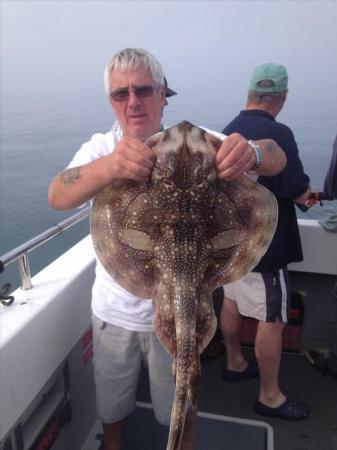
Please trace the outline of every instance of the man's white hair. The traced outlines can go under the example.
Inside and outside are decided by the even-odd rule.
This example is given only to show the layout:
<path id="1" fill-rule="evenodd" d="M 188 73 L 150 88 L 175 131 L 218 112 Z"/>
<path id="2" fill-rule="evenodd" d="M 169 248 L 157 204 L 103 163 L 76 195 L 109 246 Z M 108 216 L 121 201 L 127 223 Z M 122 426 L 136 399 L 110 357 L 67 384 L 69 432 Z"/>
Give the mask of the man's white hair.
<path id="1" fill-rule="evenodd" d="M 138 48 L 125 48 L 113 56 L 111 60 L 106 66 L 104 73 L 104 84 L 106 95 L 109 96 L 111 91 L 110 80 L 111 73 L 115 70 L 122 71 L 127 71 L 135 69 L 141 66 L 147 68 L 150 72 L 156 87 L 164 86 L 164 78 L 162 66 L 154 56 L 146 50 Z"/>

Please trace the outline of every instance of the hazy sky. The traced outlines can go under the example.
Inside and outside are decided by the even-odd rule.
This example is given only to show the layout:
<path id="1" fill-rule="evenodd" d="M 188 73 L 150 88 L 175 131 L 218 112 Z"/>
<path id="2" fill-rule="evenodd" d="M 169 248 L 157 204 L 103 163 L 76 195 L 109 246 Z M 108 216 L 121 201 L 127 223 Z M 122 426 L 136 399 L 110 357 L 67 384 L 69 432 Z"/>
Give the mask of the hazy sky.
<path id="1" fill-rule="evenodd" d="M 208 98 L 210 103 L 245 96 L 251 71 L 256 65 L 270 61 L 282 63 L 288 68 L 290 79 L 290 93 L 300 99 L 315 96 L 335 98 L 337 103 L 337 1 L 94 1 L 1 1 L 1 94 L 3 112 L 10 106 L 19 109 L 39 108 L 41 104 L 55 106 L 70 103 L 82 107 L 93 102 L 105 102 L 102 79 L 105 64 L 116 51 L 128 46 L 144 47 L 158 57 L 162 64 L 171 86 L 179 92 L 179 101 L 183 102 L 196 96 L 201 100 Z"/>

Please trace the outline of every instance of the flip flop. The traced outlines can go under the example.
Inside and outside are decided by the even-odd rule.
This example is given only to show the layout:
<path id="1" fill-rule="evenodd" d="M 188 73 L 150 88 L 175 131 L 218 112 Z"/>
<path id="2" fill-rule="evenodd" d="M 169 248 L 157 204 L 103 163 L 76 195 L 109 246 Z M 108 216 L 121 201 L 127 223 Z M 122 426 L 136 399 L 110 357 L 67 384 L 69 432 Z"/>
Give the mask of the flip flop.
<path id="1" fill-rule="evenodd" d="M 226 369 L 226 368 L 223 370 L 222 377 L 224 380 L 232 382 L 244 380 L 244 379 L 255 378 L 259 376 L 259 372 L 257 364 L 254 362 L 249 362 L 248 365 L 245 370 L 240 372 L 238 371 L 234 371 Z"/>
<path id="2" fill-rule="evenodd" d="M 257 413 L 265 416 L 276 417 L 289 420 L 299 420 L 304 418 L 308 416 L 309 412 L 308 406 L 304 403 L 293 401 L 287 398 L 283 404 L 275 408 L 269 407 L 258 400 L 254 403 L 254 409 Z"/>

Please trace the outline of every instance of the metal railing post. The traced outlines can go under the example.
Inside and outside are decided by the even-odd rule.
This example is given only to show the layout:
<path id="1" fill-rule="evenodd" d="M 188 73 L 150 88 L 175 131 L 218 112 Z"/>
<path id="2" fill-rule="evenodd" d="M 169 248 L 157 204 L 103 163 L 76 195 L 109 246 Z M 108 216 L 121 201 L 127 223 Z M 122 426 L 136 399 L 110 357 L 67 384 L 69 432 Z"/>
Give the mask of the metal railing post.
<path id="1" fill-rule="evenodd" d="M 0 257 L 0 273 L 4 271 L 5 267 L 18 259 L 21 282 L 21 288 L 24 290 L 28 290 L 32 288 L 30 270 L 28 257 L 28 253 L 43 244 L 57 235 L 61 234 L 63 232 L 90 215 L 91 207 L 85 207 L 80 211 L 55 225 L 21 245 L 17 247 L 13 250 L 1 256 Z"/>
<path id="2" fill-rule="evenodd" d="M 28 290 L 32 288 L 29 263 L 28 255 L 29 254 L 25 253 L 20 256 L 18 261 L 21 281 L 21 286 L 22 290 Z"/>

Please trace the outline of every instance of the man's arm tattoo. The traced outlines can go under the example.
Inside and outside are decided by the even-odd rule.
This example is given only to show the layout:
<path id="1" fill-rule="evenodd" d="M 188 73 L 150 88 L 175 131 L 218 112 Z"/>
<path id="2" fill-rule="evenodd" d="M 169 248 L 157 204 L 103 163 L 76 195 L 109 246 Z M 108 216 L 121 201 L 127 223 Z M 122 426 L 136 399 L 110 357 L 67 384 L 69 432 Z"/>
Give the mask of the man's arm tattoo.
<path id="1" fill-rule="evenodd" d="M 71 168 L 64 171 L 60 174 L 60 177 L 63 183 L 66 184 L 74 184 L 77 180 L 81 178 L 81 174 L 80 167 L 74 167 L 76 168 Z"/>

